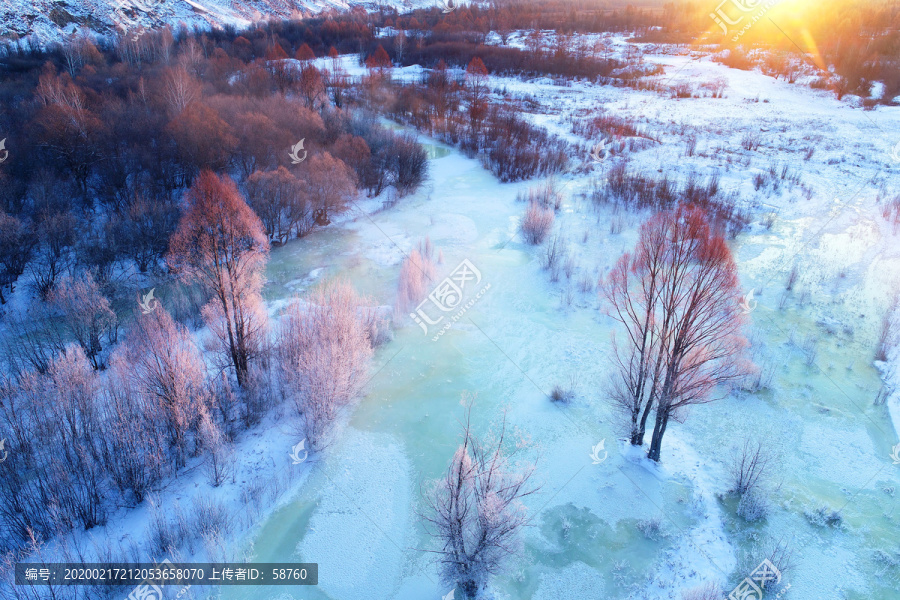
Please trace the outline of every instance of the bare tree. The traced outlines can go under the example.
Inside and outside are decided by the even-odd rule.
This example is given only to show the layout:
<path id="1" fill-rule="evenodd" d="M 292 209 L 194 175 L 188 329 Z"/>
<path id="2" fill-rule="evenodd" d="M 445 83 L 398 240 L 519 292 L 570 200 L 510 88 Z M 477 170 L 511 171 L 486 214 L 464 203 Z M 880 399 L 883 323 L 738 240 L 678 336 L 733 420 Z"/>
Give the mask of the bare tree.
<path id="1" fill-rule="evenodd" d="M 145 274 L 148 270 L 157 268 L 168 248 L 168 241 L 177 224 L 179 215 L 177 206 L 160 195 L 148 197 L 138 193 L 122 215 L 112 223 L 114 241 L 124 255 L 134 261 L 140 272 Z"/>
<path id="2" fill-rule="evenodd" d="M 169 449 L 165 426 L 158 423 L 159 412 L 153 400 L 148 401 L 134 384 L 132 371 L 133 367 L 124 354 L 114 353 L 103 389 L 102 409 L 106 434 L 103 443 L 103 452 L 105 469 L 126 499 L 129 491 L 135 504 L 142 502 L 150 490 L 166 473 L 167 457 Z"/>
<path id="3" fill-rule="evenodd" d="M 473 139 L 478 135 L 481 124 L 487 115 L 489 90 L 488 85 L 488 71 L 482 60 L 478 57 L 474 57 L 467 66 L 466 73 L 466 87 L 468 103 L 468 112 Z"/>
<path id="4" fill-rule="evenodd" d="M 361 393 L 372 352 L 369 322 L 366 312 L 367 300 L 360 298 L 348 283 L 339 281 L 328 283 L 314 290 L 306 301 L 295 300 L 288 308 L 282 322 L 279 345 L 283 378 L 289 394 L 293 397 L 297 409 L 304 419 L 304 431 L 311 448 L 320 449 L 327 441 L 328 431 L 340 408 L 353 400 Z"/>
<path id="5" fill-rule="evenodd" d="M 107 490 L 105 470 L 100 459 L 99 441 L 103 439 L 99 409 L 95 401 L 98 379 L 80 346 L 72 345 L 51 363 L 44 389 L 42 424 L 44 449 L 42 462 L 35 470 L 35 475 L 42 479 L 48 504 L 58 512 L 53 519 L 62 527 L 69 528 L 77 524 L 89 529 L 105 522 L 108 504 L 104 501 Z"/>
<path id="6" fill-rule="evenodd" d="M 522 445 L 508 443 L 505 415 L 497 431 L 481 440 L 472 433 L 470 402 L 463 425 L 463 440 L 453 456 L 445 477 L 434 482 L 426 497 L 428 512 L 423 517 L 431 534 L 441 547 L 436 551 L 443 579 L 450 585 L 461 591 L 465 598 L 472 599 L 487 585 L 490 577 L 500 572 L 506 560 L 521 549 L 520 532 L 528 524 L 527 513 L 521 500 L 538 490 L 529 483 L 534 470 L 533 465 L 520 467 L 512 463 L 513 456 L 522 450 Z"/>
<path id="7" fill-rule="evenodd" d="M 24 316 L 5 316 L 2 341 L 4 346 L 4 357 L 11 373 L 22 374 L 31 370 L 45 374 L 53 357 L 64 349 L 66 344 L 63 336 L 63 332 L 52 315 L 50 307 L 38 303 Z"/>
<path id="8" fill-rule="evenodd" d="M 313 65 L 305 65 L 301 69 L 297 83 L 297 89 L 307 108 L 316 109 L 326 99 L 325 92 L 325 80 L 321 72 Z"/>
<path id="9" fill-rule="evenodd" d="M 313 226 L 308 193 L 302 181 L 298 179 L 283 166 L 274 171 L 255 171 L 247 181 L 248 198 L 251 206 L 261 219 L 269 237 L 273 242 L 284 243 L 293 235 L 301 236 L 309 232 Z"/>
<path id="10" fill-rule="evenodd" d="M 262 350 L 267 328 L 267 322 L 260 292 L 264 281 L 263 270 L 268 256 L 269 244 L 262 224 L 241 196 L 234 183 L 227 175 L 220 177 L 209 171 L 203 171 L 186 194 L 189 206 L 170 242 L 169 263 L 186 281 L 199 283 L 214 296 L 202 313 L 221 342 L 223 353 L 234 370 L 240 387 L 246 384 L 250 363 Z"/>
<path id="11" fill-rule="evenodd" d="M 405 50 L 407 46 L 407 37 L 404 31 L 400 30 L 394 38 L 394 50 L 397 58 L 397 62 L 402 65 L 402 58 Z"/>
<path id="12" fill-rule="evenodd" d="M 317 223 L 326 225 L 329 221 L 329 214 L 334 214 L 343 210 L 348 202 L 356 191 L 355 180 L 355 173 L 342 161 L 333 157 L 327 152 L 314 155 L 309 161 L 309 166 L 305 176 L 309 189 L 309 197 L 314 207 Z"/>
<path id="13" fill-rule="evenodd" d="M 32 277 L 34 287 L 42 299 L 48 299 L 56 283 L 71 263 L 71 250 L 75 242 L 75 220 L 71 213 L 55 212 L 43 216 L 38 225 L 38 240 L 40 245 L 34 259 L 28 265 L 28 269 Z"/>
<path id="14" fill-rule="evenodd" d="M 86 64 L 102 64 L 103 58 L 102 56 L 87 34 L 83 32 L 71 35 L 65 42 L 60 45 L 65 61 L 67 70 L 70 76 L 75 77 L 76 73 Z"/>
<path id="15" fill-rule="evenodd" d="M 729 469 L 731 485 L 730 492 L 743 495 L 751 492 L 764 482 L 774 462 L 773 454 L 767 449 L 761 441 L 748 438 L 743 441 L 742 446 L 733 453 Z"/>
<path id="16" fill-rule="evenodd" d="M 186 107 L 199 98 L 201 94 L 200 85 L 183 66 L 166 69 L 165 76 L 165 83 L 164 94 L 170 113 L 174 117 L 181 113 Z"/>
<path id="17" fill-rule="evenodd" d="M 14 284 L 23 273 L 31 257 L 36 244 L 36 238 L 31 228 L 27 224 L 16 218 L 0 211 L 0 304 L 6 303 L 6 299 L 3 293 L 3 287 L 7 286 L 11 293 L 14 289 Z"/>
<path id="18" fill-rule="evenodd" d="M 711 401 L 716 386 L 740 380 L 752 368 L 743 356 L 747 342 L 741 332 L 744 321 L 738 306 L 739 291 L 735 263 L 723 237 L 711 229 L 704 210 L 683 205 L 674 210 L 660 212 L 642 226 L 636 251 L 622 257 L 604 284 L 603 293 L 612 309 L 610 314 L 626 327 L 626 340 L 616 346 L 615 358 L 618 368 L 615 401 L 626 408 L 631 420 L 632 444 L 641 444 L 650 409 L 657 411 L 648 457 L 659 461 L 662 440 L 669 419 L 682 417 L 685 407 Z"/>
<path id="19" fill-rule="evenodd" d="M 710 582 L 682 591 L 682 600 L 722 600 L 723 596 L 723 593 L 720 586 L 714 582 Z"/>

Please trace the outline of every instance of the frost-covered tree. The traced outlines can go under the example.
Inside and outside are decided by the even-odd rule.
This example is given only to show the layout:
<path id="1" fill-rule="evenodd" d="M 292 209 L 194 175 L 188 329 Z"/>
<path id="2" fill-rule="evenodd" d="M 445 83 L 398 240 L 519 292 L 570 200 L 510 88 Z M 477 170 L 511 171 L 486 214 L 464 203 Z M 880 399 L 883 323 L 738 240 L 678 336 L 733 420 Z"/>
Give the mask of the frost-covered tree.
<path id="1" fill-rule="evenodd" d="M 104 438 L 99 408 L 95 400 L 98 383 L 97 376 L 80 346 L 71 345 L 51 363 L 47 378 L 44 382 L 43 422 L 41 426 L 44 447 L 41 453 L 43 463 L 35 471 L 35 476 L 43 480 L 44 493 L 52 512 L 59 511 L 54 517 L 57 523 L 67 528 L 79 525 L 86 529 L 105 523 L 107 515 L 106 490 L 106 475 L 100 457 L 100 444 Z"/>
<path id="2" fill-rule="evenodd" d="M 401 264 L 398 285 L 397 312 L 405 312 L 410 310 L 420 303 L 428 293 L 430 287 L 434 285 L 436 271 L 433 245 L 427 236 L 417 247 L 413 248 Z"/>
<path id="3" fill-rule="evenodd" d="M 159 412 L 133 383 L 133 367 L 122 352 L 116 352 L 112 356 L 103 389 L 102 409 L 106 434 L 103 441 L 103 452 L 105 468 L 118 489 L 127 500 L 129 493 L 136 504 L 142 502 L 153 486 L 170 470 L 168 457 L 172 449 L 167 438 L 165 425 L 159 421 Z"/>
<path id="4" fill-rule="evenodd" d="M 79 278 L 64 277 L 52 291 L 50 297 L 51 304 L 62 314 L 62 321 L 67 331 L 75 339 L 95 369 L 103 365 L 99 355 L 103 349 L 102 338 L 112 336 L 117 322 L 116 314 L 112 310 L 108 300 L 102 293 L 90 273 L 86 272 Z"/>
<path id="5" fill-rule="evenodd" d="M 314 290 L 305 301 L 295 300 L 288 308 L 282 322 L 279 344 L 283 380 L 288 394 L 293 398 L 298 412 L 303 418 L 305 436 L 312 449 L 320 449 L 327 441 L 328 431 L 340 408 L 355 399 L 361 393 L 372 352 L 367 300 L 360 298 L 347 282 L 337 281 L 328 283 Z"/>
<path id="6" fill-rule="evenodd" d="M 131 384 L 144 400 L 144 409 L 151 413 L 155 421 L 164 431 L 173 455 L 175 468 L 184 466 L 189 447 L 191 432 L 197 430 L 199 416 L 208 399 L 206 380 L 206 367 L 203 357 L 186 328 L 174 321 L 161 306 L 151 312 L 138 318 L 132 331 L 116 354 L 122 368 L 127 370 Z"/>
<path id="7" fill-rule="evenodd" d="M 426 497 L 427 512 L 423 516 L 430 534 L 441 546 L 436 551 L 443 579 L 470 600 L 486 587 L 490 577 L 499 573 L 507 559 L 521 549 L 520 533 L 529 520 L 522 499 L 538 490 L 529 483 L 534 470 L 533 465 L 520 466 L 513 463 L 514 455 L 523 449 L 524 445 L 509 443 L 505 415 L 497 431 L 481 439 L 472 432 L 470 403 L 463 426 L 463 439 L 448 467 L 446 476 L 434 482 Z"/>
<path id="8" fill-rule="evenodd" d="M 709 582 L 682 591 L 682 600 L 722 600 L 723 596 L 723 593 L 720 586 L 714 582 Z"/>
<path id="9" fill-rule="evenodd" d="M 199 421 L 199 435 L 206 454 L 206 465 L 210 483 L 215 487 L 221 485 L 231 471 L 231 450 L 228 442 L 220 426 L 207 409 L 203 407 Z"/>

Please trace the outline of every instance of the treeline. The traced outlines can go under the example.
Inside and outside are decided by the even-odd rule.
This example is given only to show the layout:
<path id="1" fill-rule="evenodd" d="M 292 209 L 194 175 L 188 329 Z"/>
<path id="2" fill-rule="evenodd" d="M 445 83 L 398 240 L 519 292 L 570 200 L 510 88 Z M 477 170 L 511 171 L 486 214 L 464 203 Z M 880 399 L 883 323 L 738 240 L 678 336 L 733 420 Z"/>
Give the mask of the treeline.
<path id="1" fill-rule="evenodd" d="M 486 35 L 493 30 L 503 37 L 517 30 L 552 30 L 562 34 L 631 31 L 660 25 L 663 15 L 661 3 L 659 7 L 636 7 L 630 2 L 605 2 L 598 0 L 553 0 L 542 2 L 531 0 L 498 0 L 482 3 L 461 3 L 452 12 L 444 14 L 437 6 L 398 14 L 396 10 L 387 8 L 381 10 L 374 22 L 378 27 L 393 27 L 397 29 L 413 30 L 420 29 L 430 31 L 437 41 L 447 41 L 474 34 Z"/>
<path id="2" fill-rule="evenodd" d="M 488 70 L 477 56 L 470 62 L 463 77 L 452 76 L 443 60 L 426 75 L 422 83 L 402 83 L 391 80 L 386 65 L 391 64 L 384 50 L 380 48 L 368 61 L 373 67 L 380 63 L 375 58 L 383 53 L 383 69 L 372 76 L 361 90 L 368 104 L 398 120 L 411 125 L 463 150 L 472 156 L 477 156 L 502 182 L 517 181 L 563 171 L 568 168 L 570 147 L 567 142 L 520 117 L 514 105 L 489 101 Z"/>
<path id="3" fill-rule="evenodd" d="M 63 275 L 87 271 L 107 294 L 114 280 L 130 269 L 143 273 L 161 269 L 160 259 L 180 213 L 180 192 L 204 169 L 231 173 L 264 223 L 271 241 L 279 243 L 305 233 L 344 208 L 359 189 L 376 196 L 392 185 L 405 194 L 425 178 L 425 151 L 409 137 L 379 126 L 373 118 L 342 104 L 349 79 L 338 70 L 319 70 L 309 60 L 315 56 L 307 45 L 297 49 L 303 61 L 287 61 L 288 53 L 276 42 L 258 59 L 252 42 L 239 36 L 225 47 L 215 45 L 211 37 L 178 37 L 166 28 L 104 49 L 83 36 L 22 68 L 0 82 L 0 124 L 9 154 L 0 172 L 0 303 L 23 275 L 44 300 Z"/>
<path id="4" fill-rule="evenodd" d="M 600 49 L 596 47 L 575 47 L 568 43 L 545 49 L 543 38 L 538 32 L 534 48 L 528 51 L 510 47 L 475 45 L 460 41 L 432 43 L 412 48 L 408 52 L 398 53 L 396 49 L 396 41 L 392 44 L 403 65 L 419 64 L 431 68 L 442 60 L 450 66 L 466 67 L 475 57 L 480 58 L 491 73 L 507 75 L 544 75 L 595 80 L 599 77 L 609 76 L 616 70 L 625 66 L 626 62 L 608 58 L 600 58 L 598 54 Z"/>

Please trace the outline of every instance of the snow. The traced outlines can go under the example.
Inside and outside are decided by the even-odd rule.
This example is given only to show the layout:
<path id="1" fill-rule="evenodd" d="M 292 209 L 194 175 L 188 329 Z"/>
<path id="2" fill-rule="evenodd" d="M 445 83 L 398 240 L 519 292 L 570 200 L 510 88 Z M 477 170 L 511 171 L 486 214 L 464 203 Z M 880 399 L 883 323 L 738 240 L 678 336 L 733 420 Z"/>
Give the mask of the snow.
<path id="1" fill-rule="evenodd" d="M 532 600 L 557 600 L 561 598 L 603 598 L 606 593 L 607 582 L 603 575 L 583 563 L 578 562 L 563 569 L 547 573 L 541 575 L 539 586 L 534 595 Z"/>
<path id="2" fill-rule="evenodd" d="M 411 504 L 410 466 L 402 449 L 388 436 L 370 434 L 347 428 L 339 444 L 330 449 L 330 461 L 321 474 L 326 479 L 316 511 L 310 523 L 309 532 L 298 546 L 299 555 L 309 562 L 320 562 L 319 587 L 332 597 L 355 597 L 363 588 L 374 598 L 393 598 L 394 581 L 398 580 L 404 568 L 404 552 L 412 541 L 410 535 L 412 524 L 407 508 Z M 358 539 L 369 540 L 364 544 L 347 543 Z"/>

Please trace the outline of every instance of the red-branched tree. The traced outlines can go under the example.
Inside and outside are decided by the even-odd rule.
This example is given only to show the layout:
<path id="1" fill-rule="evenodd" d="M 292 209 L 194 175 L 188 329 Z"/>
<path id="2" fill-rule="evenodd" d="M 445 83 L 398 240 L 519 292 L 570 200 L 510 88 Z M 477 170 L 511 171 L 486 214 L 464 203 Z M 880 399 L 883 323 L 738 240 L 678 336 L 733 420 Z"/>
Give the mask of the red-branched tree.
<path id="1" fill-rule="evenodd" d="M 716 387 L 743 377 L 752 368 L 742 355 L 747 343 L 742 333 L 744 321 L 738 305 L 739 291 L 736 265 L 724 237 L 711 229 L 705 212 L 700 208 L 683 205 L 674 210 L 660 212 L 642 226 L 636 250 L 622 256 L 602 287 L 612 317 L 624 325 L 626 333 L 622 341 L 614 340 L 614 356 L 618 367 L 613 384 L 613 399 L 627 416 L 632 444 L 642 445 L 649 414 L 657 411 L 648 457 L 658 462 L 663 437 L 670 418 L 683 416 L 685 407 L 711 401 Z"/>
<path id="2" fill-rule="evenodd" d="M 268 255 L 269 243 L 261 221 L 246 203 L 229 176 L 218 176 L 210 171 L 202 171 L 186 194 L 189 205 L 170 243 L 168 262 L 185 280 L 201 284 L 214 297 L 203 309 L 204 318 L 219 339 L 227 363 L 234 369 L 239 385 L 247 384 L 250 363 L 261 351 L 265 341 L 267 322 L 260 292 L 264 282 L 263 272 Z"/>
<path id="3" fill-rule="evenodd" d="M 481 123 L 487 115 L 488 105 L 488 88 L 487 84 L 488 76 L 488 71 L 482 60 L 478 57 L 474 57 L 467 66 L 466 73 L 466 78 L 469 106 L 469 111 L 470 123 L 473 135 L 477 134 Z"/>

